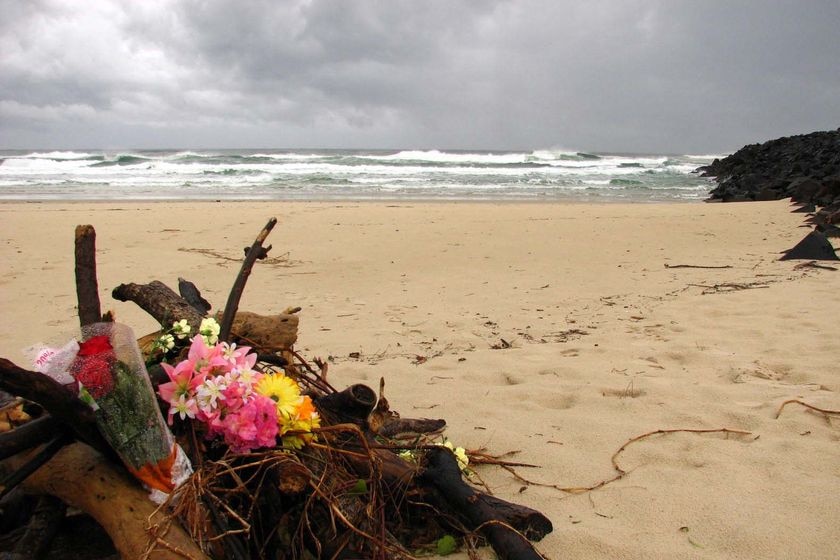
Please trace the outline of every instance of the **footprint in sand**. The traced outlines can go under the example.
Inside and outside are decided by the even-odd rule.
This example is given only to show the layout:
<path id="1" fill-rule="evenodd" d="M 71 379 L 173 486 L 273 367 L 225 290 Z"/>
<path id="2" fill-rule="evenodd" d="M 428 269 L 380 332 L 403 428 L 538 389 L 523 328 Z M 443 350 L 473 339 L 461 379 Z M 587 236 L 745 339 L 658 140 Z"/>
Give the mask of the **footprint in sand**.
<path id="1" fill-rule="evenodd" d="M 578 402 L 578 397 L 573 394 L 544 394 L 535 397 L 533 401 L 546 408 L 554 410 L 564 410 L 572 408 Z"/>
<path id="2" fill-rule="evenodd" d="M 500 373 L 493 377 L 493 381 L 488 381 L 485 375 L 478 375 L 468 374 L 463 377 L 465 380 L 478 382 L 484 384 L 492 383 L 493 385 L 504 386 L 514 386 L 519 385 L 525 382 L 524 378 L 515 374 L 509 373 Z"/>
<path id="3" fill-rule="evenodd" d="M 647 366 L 652 368 L 659 369 L 666 369 L 659 362 L 655 357 L 649 356 L 650 357 L 637 358 L 641 361 Z"/>
<path id="4" fill-rule="evenodd" d="M 554 367 L 540 370 L 536 373 L 540 376 L 550 376 L 561 379 L 568 380 L 588 379 L 589 377 L 588 373 L 572 366 L 563 366 L 559 367 Z"/>
<path id="5" fill-rule="evenodd" d="M 792 370 L 791 366 L 781 365 L 770 366 L 756 361 L 754 367 L 738 369 L 732 372 L 731 380 L 735 383 L 743 383 L 747 381 L 754 381 L 758 380 L 769 381 L 783 381 L 789 376 Z"/>

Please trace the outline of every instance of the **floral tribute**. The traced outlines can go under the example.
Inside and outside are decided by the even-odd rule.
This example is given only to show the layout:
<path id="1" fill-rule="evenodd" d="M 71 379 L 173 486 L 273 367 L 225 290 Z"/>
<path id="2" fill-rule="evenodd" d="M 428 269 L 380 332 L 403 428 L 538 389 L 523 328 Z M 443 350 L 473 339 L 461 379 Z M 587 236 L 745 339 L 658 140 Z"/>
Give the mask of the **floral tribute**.
<path id="1" fill-rule="evenodd" d="M 94 409 L 98 428 L 132 474 L 153 490 L 167 495 L 192 472 L 189 462 L 164 422 L 132 330 L 127 326 L 117 323 L 97 323 L 83 328 L 83 341 L 78 343 L 78 349 L 67 370 L 75 382 L 68 385 L 71 390 L 77 390 L 79 397 Z"/>
<path id="2" fill-rule="evenodd" d="M 297 382 L 282 373 L 263 373 L 254 369 L 257 359 L 250 347 L 217 341 L 218 329 L 213 319 L 205 319 L 197 335 L 192 338 L 186 358 L 174 364 L 161 363 L 170 381 L 159 385 L 158 394 L 168 405 L 168 421 L 171 426 L 176 418 L 181 421 L 191 420 L 202 424 L 209 438 L 220 438 L 234 453 L 245 453 L 256 449 L 280 446 L 289 449 L 299 449 L 316 437 L 312 431 L 320 426 L 320 418 L 309 396 L 302 395 Z M 185 332 L 184 323 L 178 322 L 173 324 L 174 337 Z M 166 344 L 159 343 L 158 348 L 166 348 Z M 173 335 L 164 334 L 160 340 Z"/>

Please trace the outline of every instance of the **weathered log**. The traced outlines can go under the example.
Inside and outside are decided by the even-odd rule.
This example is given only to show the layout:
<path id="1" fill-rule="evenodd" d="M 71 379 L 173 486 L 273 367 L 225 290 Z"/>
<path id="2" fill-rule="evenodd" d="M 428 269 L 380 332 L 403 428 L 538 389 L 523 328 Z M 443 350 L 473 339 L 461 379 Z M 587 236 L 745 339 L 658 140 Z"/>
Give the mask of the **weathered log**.
<path id="1" fill-rule="evenodd" d="M 265 315 L 244 311 L 239 311 L 232 323 L 230 340 L 235 341 L 240 341 L 244 344 L 253 347 L 255 351 L 266 353 L 274 353 L 291 349 L 297 340 L 299 319 L 297 315 L 284 313 L 275 315 Z M 217 320 L 220 320 L 220 315 L 216 314 Z"/>
<path id="2" fill-rule="evenodd" d="M 41 496 L 30 519 L 24 534 L 15 545 L 13 552 L 6 557 L 12 560 L 33 560 L 44 558 L 60 528 L 60 524 L 66 513 L 67 507 L 62 501 L 52 496 Z"/>
<path id="3" fill-rule="evenodd" d="M 192 328 L 192 332 L 197 333 L 203 316 L 190 304 L 170 288 L 160 281 L 155 280 L 147 284 L 138 284 L 132 283 L 118 285 L 112 292 L 112 297 L 119 301 L 131 301 L 135 303 L 157 320 L 163 327 L 169 328 L 174 322 L 185 319 Z"/>
<path id="4" fill-rule="evenodd" d="M 113 452 L 96 427 L 93 410 L 55 380 L 41 373 L 25 370 L 5 359 L 0 357 L 0 388 L 23 398 L 39 404 L 53 417 L 72 432 L 76 437 L 102 452 L 113 454 Z"/>
<path id="5" fill-rule="evenodd" d="M 26 463 L 22 464 L 17 468 L 8 474 L 0 481 L 0 485 L 3 489 L 0 493 L 0 500 L 12 491 L 20 484 L 47 462 L 72 440 L 68 434 L 62 431 L 47 444 L 38 448 L 36 452 L 31 453 Z"/>
<path id="6" fill-rule="evenodd" d="M 377 402 L 377 396 L 373 389 L 363 384 L 354 384 L 341 391 L 318 397 L 313 401 L 321 414 L 330 420 L 330 424 L 341 423 L 352 423 L 367 429 L 367 419 L 373 410 Z"/>
<path id="7" fill-rule="evenodd" d="M 61 424 L 54 418 L 48 414 L 43 414 L 42 416 L 6 432 L 0 434 L 0 460 L 10 457 L 32 447 L 45 443 L 56 435 L 62 428 Z"/>
<path id="8" fill-rule="evenodd" d="M 374 475 L 391 489 L 406 488 L 408 484 L 417 483 L 419 489 L 454 512 L 473 530 L 478 530 L 486 537 L 502 560 L 543 558 L 526 539 L 539 540 L 552 530 L 551 521 L 538 511 L 493 497 L 474 489 L 464 482 L 459 466 L 451 451 L 443 447 L 427 449 L 425 466 L 420 477 L 417 467 L 408 463 L 389 450 L 377 448 L 366 420 L 375 419 L 381 429 L 397 421 L 383 396 L 377 405 L 375 392 L 369 387 L 360 384 L 351 386 L 342 391 L 317 398 L 316 403 L 320 412 L 326 417 L 354 424 L 360 428 L 359 437 L 365 437 L 369 446 L 369 452 L 376 457 L 373 462 L 361 456 L 349 455 L 346 460 L 359 476 L 368 478 Z M 361 452 L 364 445 L 361 441 L 350 439 L 343 443 L 332 442 Z M 377 465 L 378 473 L 372 472 L 373 463 Z"/>
<path id="9" fill-rule="evenodd" d="M 384 424 L 377 433 L 382 436 L 390 438 L 395 438 L 402 435 L 431 434 L 443 430 L 446 425 L 446 421 L 442 419 L 414 418 L 393 418 Z"/>
<path id="10" fill-rule="evenodd" d="M 545 516 L 534 510 L 487 496 L 471 487 L 464 482 L 456 459 L 450 450 L 442 448 L 426 450 L 425 467 L 420 478 L 430 485 L 437 489 L 440 499 L 465 522 L 470 529 L 477 530 L 486 537 L 496 553 L 501 560 L 543 560 L 542 556 L 528 541 L 525 537 L 540 538 L 552 530 L 552 524 Z"/>
<path id="11" fill-rule="evenodd" d="M 163 560 L 182 560 L 186 558 L 206 560 L 206 556 L 182 529 L 167 519 L 148 498 L 145 491 L 126 473 L 103 456 L 84 444 L 74 443 L 64 448 L 23 483 L 23 487 L 31 493 L 53 495 L 68 505 L 86 512 L 98 522 L 109 535 L 122 558 L 131 559 L 151 558 Z M 5 462 L 11 468 L 17 468 L 26 461 L 26 457 L 19 455 Z"/>
<path id="12" fill-rule="evenodd" d="M 96 270 L 95 247 L 96 233 L 92 225 L 78 225 L 75 231 L 75 272 L 79 319 L 81 327 L 101 321 L 102 317 L 98 292 L 98 283 Z"/>
<path id="13" fill-rule="evenodd" d="M 212 307 L 210 303 L 206 299 L 202 297 L 200 291 L 195 285 L 195 284 L 183 278 L 179 277 L 178 280 L 178 289 L 180 296 L 191 305 L 202 315 L 206 315 Z"/>
<path id="14" fill-rule="evenodd" d="M 440 431 L 446 426 L 446 421 L 442 419 L 410 418 L 403 418 L 397 413 L 391 410 L 389 403 L 384 393 L 385 385 L 384 378 L 380 378 L 380 384 L 379 397 L 375 407 L 368 417 L 367 422 L 368 427 L 374 434 L 393 439 L 401 435 L 407 435 L 428 434 Z"/>
<path id="15" fill-rule="evenodd" d="M 117 300 L 134 302 L 152 316 L 164 328 L 170 327 L 174 322 L 185 318 L 190 325 L 193 333 L 198 332 L 203 315 L 183 298 L 163 283 L 155 280 L 147 284 L 122 284 L 113 290 L 112 295 Z M 298 315 L 290 314 L 264 315 L 243 311 L 237 313 L 232 325 L 232 340 L 243 342 L 261 352 L 278 352 L 289 349 L 296 343 L 299 320 Z M 221 320 L 221 314 L 216 314 L 217 320 Z"/>
<path id="16" fill-rule="evenodd" d="M 220 332 L 219 336 L 220 340 L 227 341 L 230 336 L 234 319 L 237 313 L 239 304 L 246 282 L 257 259 L 264 258 L 271 247 L 263 248 L 262 244 L 265 240 L 277 222 L 277 218 L 271 218 L 258 235 L 251 247 L 246 251 L 246 255 L 241 269 L 235 281 L 228 298 L 224 311 L 220 325 Z"/>

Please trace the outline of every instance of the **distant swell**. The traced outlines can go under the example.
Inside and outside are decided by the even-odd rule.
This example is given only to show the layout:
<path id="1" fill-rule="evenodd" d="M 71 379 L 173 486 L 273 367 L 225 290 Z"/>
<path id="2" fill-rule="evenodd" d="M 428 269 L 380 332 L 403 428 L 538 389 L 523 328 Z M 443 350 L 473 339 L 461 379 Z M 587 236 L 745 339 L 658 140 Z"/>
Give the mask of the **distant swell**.
<path id="1" fill-rule="evenodd" d="M 0 152 L 0 200 L 241 199 L 364 199 L 565 200 L 680 201 L 703 200 L 709 189 L 709 182 L 692 172 L 705 161 L 702 156 L 604 154 L 562 149 L 543 149 L 528 152 L 420 150 L 293 150 L 135 151 L 128 152 L 72 151 Z"/>
<path id="2" fill-rule="evenodd" d="M 145 157 L 132 155 L 119 155 L 115 159 L 102 161 L 91 165 L 91 167 L 103 167 L 127 165 L 135 165 L 146 162 L 151 161 L 150 159 Z"/>

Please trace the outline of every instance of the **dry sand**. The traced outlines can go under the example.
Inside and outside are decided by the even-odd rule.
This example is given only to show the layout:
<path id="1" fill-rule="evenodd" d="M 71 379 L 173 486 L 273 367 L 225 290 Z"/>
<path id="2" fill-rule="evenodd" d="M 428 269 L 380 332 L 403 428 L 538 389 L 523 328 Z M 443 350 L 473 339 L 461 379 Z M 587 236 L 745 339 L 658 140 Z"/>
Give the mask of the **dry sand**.
<path id="1" fill-rule="evenodd" d="M 555 528 L 537 547 L 552 558 L 840 558 L 840 417 L 830 418 L 793 403 L 775 418 L 781 403 L 794 398 L 822 408 L 840 410 L 837 321 L 840 316 L 840 273 L 776 260 L 806 234 L 802 217 L 783 202 L 719 205 L 420 203 L 215 203 L 1 204 L 0 354 L 26 366 L 21 349 L 38 341 L 61 342 L 74 334 L 73 228 L 91 222 L 98 231 L 98 263 L 102 301 L 139 335 L 155 330 L 155 323 L 132 304 L 113 302 L 109 291 L 119 283 L 161 280 L 175 287 L 179 275 L 194 281 L 216 308 L 223 305 L 246 247 L 271 215 L 280 219 L 270 238 L 272 259 L 255 267 L 241 308 L 266 313 L 302 305 L 299 348 L 305 356 L 332 357 L 331 378 L 338 387 L 361 381 L 374 386 L 384 376 L 390 403 L 405 416 L 445 417 L 450 438 L 458 445 L 498 452 L 519 451 L 515 459 L 541 466 L 518 471 L 530 480 L 563 487 L 588 487 L 615 476 L 610 457 L 629 439 L 655 430 L 743 430 L 750 435 L 679 432 L 645 438 L 628 446 L 616 459 L 628 475 L 596 490 L 578 495 L 520 482 L 503 470 L 482 467 L 479 472 L 499 496 L 544 511 Z M 513 347 L 493 350 L 505 340 Z"/>

